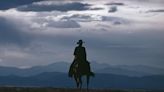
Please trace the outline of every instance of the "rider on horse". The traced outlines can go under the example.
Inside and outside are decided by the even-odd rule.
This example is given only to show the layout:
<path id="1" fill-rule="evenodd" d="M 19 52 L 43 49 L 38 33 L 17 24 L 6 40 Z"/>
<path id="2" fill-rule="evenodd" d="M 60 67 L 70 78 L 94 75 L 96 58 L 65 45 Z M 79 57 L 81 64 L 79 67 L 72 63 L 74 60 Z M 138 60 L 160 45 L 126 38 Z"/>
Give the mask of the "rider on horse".
<path id="1" fill-rule="evenodd" d="M 79 45 L 75 48 L 74 53 L 74 60 L 70 67 L 69 73 L 69 77 L 72 77 L 73 75 L 73 67 L 78 67 L 78 72 L 82 74 L 85 73 L 92 74 L 92 71 L 91 73 L 89 62 L 87 60 L 85 47 L 82 46 L 84 42 L 81 40 L 80 40 L 76 43 Z"/>

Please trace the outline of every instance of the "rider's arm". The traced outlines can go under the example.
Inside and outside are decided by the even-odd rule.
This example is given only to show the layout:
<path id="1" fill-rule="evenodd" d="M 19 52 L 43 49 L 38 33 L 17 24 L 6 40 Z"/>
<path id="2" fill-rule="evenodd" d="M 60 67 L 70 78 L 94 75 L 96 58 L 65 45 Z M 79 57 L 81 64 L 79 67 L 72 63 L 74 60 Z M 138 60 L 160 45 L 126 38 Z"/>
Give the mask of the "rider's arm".
<path id="1" fill-rule="evenodd" d="M 77 46 L 74 51 L 74 59 L 77 59 Z"/>

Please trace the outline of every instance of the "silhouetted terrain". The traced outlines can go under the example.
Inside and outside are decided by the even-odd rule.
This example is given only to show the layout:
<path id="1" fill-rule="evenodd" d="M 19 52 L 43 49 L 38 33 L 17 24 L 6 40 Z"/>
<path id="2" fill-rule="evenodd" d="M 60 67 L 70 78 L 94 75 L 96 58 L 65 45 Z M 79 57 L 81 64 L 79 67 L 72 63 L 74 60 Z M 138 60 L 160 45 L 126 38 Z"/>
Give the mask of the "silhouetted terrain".
<path id="1" fill-rule="evenodd" d="M 93 78 L 92 79 L 91 77 L 90 88 L 94 88 L 109 89 L 109 88 L 116 89 L 136 89 L 153 90 L 164 90 L 164 86 L 163 88 L 164 82 L 164 76 L 159 75 L 140 77 L 130 77 L 121 75 L 107 74 L 95 74 L 97 75 Z M 44 73 L 33 76 L 26 77 L 14 76 L 13 75 L 7 76 L 1 76 L 0 79 L 0 86 L 6 86 L 23 87 L 48 87 L 65 88 L 73 88 L 75 87 L 75 83 L 73 79 L 69 78 L 67 74 L 66 73 L 52 72 L 50 73 Z M 86 83 L 84 83 L 84 87 L 86 87 Z"/>

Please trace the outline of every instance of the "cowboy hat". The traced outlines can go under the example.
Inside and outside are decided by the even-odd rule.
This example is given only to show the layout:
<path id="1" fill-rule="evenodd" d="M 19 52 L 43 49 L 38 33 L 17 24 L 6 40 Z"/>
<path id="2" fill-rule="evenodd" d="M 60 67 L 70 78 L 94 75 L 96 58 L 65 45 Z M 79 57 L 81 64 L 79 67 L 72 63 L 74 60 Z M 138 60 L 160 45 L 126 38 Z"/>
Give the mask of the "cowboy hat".
<path id="1" fill-rule="evenodd" d="M 81 40 L 80 40 L 76 43 L 79 44 L 85 43 Z"/>

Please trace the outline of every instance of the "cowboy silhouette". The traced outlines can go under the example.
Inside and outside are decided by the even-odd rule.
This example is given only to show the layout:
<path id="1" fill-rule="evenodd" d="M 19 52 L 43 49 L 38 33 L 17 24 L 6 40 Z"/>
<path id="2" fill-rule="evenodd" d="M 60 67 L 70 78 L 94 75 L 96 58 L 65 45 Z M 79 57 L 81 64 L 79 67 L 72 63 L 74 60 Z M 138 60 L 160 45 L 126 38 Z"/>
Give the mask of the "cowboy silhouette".
<path id="1" fill-rule="evenodd" d="M 87 80 L 87 90 L 88 88 L 88 87 L 90 76 L 94 76 L 94 74 L 92 71 L 91 73 L 90 64 L 87 60 L 86 50 L 84 46 L 83 45 L 84 42 L 81 40 L 80 39 L 77 43 L 78 45 L 75 49 L 73 55 L 74 53 L 74 59 L 70 67 L 69 72 L 69 77 L 74 77 L 75 80 L 78 88 L 79 86 L 81 89 L 82 83 L 81 77 L 83 76 L 86 76 Z"/>
<path id="2" fill-rule="evenodd" d="M 78 85 L 82 85 L 81 77 L 83 76 L 87 76 L 87 82 L 88 80 L 87 84 L 89 84 L 89 78 L 90 76 L 94 76 L 94 74 L 92 71 L 91 73 L 90 64 L 87 60 L 86 50 L 84 46 L 83 45 L 84 42 L 81 40 L 80 40 L 76 43 L 79 45 L 75 48 L 74 53 L 74 58 L 73 62 L 70 67 L 69 72 L 69 77 L 73 77 L 72 76 L 75 78 L 77 85 L 78 88 Z"/>
<path id="3" fill-rule="evenodd" d="M 80 41 L 76 43 L 79 45 L 75 48 L 74 53 L 74 58 L 76 62 L 77 60 L 77 63 L 83 63 L 87 61 L 86 56 L 86 52 L 85 47 L 82 46 L 84 42 L 82 40 L 78 40 Z"/>

